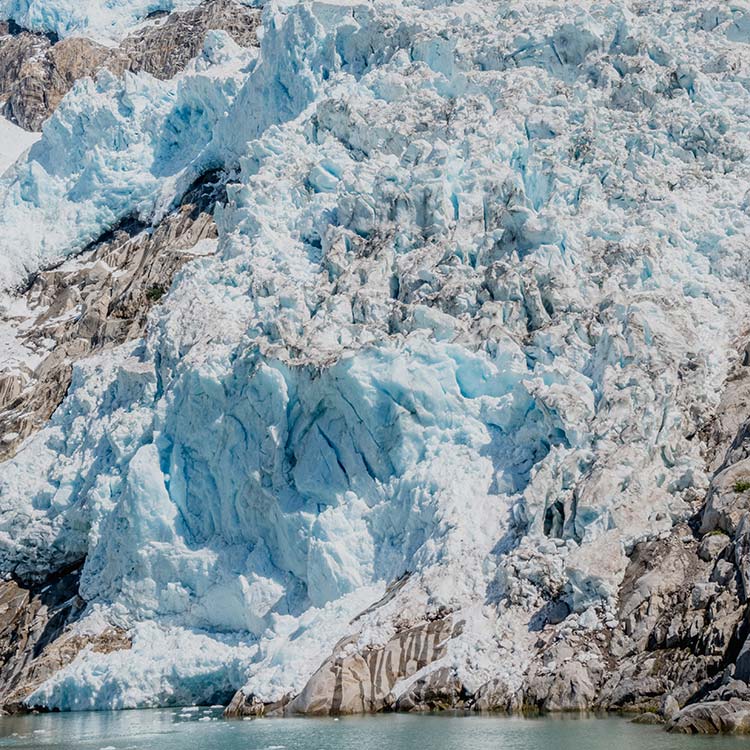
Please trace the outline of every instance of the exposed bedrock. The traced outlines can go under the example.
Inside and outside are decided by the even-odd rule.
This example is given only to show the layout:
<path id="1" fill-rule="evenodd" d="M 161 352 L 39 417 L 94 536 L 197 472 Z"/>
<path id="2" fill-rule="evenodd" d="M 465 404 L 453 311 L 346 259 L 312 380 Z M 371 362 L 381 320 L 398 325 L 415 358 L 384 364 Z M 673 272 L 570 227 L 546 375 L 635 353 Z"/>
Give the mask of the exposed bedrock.
<path id="1" fill-rule="evenodd" d="M 462 630 L 462 623 L 455 623 L 450 615 L 417 625 L 400 632 L 381 646 L 357 649 L 356 638 L 347 638 L 337 644 L 332 654 L 313 675 L 299 695 L 267 706 L 254 695 L 246 696 L 240 690 L 225 713 L 231 717 L 281 713 L 288 714 L 330 715 L 379 712 L 386 710 L 403 710 L 410 711 L 460 707 L 465 704 L 467 696 L 450 668 L 440 667 L 439 662 L 447 655 L 447 642 Z M 393 691 L 398 683 L 403 683 L 397 696 Z"/>
<path id="2" fill-rule="evenodd" d="M 226 30 L 240 46 L 254 46 L 261 12 L 230 0 L 209 0 L 196 8 L 180 13 L 174 13 L 126 37 L 118 47 L 110 48 L 83 37 L 71 37 L 58 41 L 52 37 L 0 25 L 0 53 L 0 102 L 5 101 L 3 115 L 27 130 L 38 130 L 77 80 L 105 68 L 117 75 L 127 71 L 149 73 L 157 78 L 168 79 L 180 72 L 202 49 L 207 30 Z"/>
<path id="3" fill-rule="evenodd" d="M 668 728 L 670 732 L 689 734 L 714 734 L 719 733 L 746 734 L 750 733 L 750 701 L 733 698 L 727 701 L 707 701 L 689 706 L 682 710 Z"/>

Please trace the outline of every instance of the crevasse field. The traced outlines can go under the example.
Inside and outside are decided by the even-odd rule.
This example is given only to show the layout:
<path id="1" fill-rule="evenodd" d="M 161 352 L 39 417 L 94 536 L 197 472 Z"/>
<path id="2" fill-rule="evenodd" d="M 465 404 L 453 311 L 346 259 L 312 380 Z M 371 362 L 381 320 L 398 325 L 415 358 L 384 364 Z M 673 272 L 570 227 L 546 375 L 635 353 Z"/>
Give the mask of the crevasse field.
<path id="1" fill-rule="evenodd" d="M 111 622 L 134 632 L 133 649 L 105 654 L 87 650 L 38 688 L 29 702 L 63 710 L 212 702 L 241 685 L 269 702 L 299 691 L 341 638 L 356 632 L 359 644 L 384 643 L 394 632 L 397 607 L 461 612 L 467 625 L 432 669 L 453 666 L 469 690 L 500 674 L 510 684 L 521 679 L 534 638 L 528 621 L 553 592 L 562 594 L 582 625 L 611 605 L 634 542 L 670 530 L 709 482 L 695 432 L 716 404 L 750 310 L 750 106 L 750 8 L 744 3 L 513 0 L 506 2 L 272 0 L 264 6 L 259 49 L 240 49 L 223 31 L 210 33 L 203 52 L 181 75 L 164 82 L 143 74 L 80 80 L 45 126 L 42 137 L 0 178 L 0 285 L 6 296 L 34 271 L 70 256 L 127 217 L 156 222 L 201 174 L 220 167 L 229 171 L 229 202 L 219 210 L 217 250 L 186 265 L 150 319 L 146 338 L 76 363 L 71 389 L 54 416 L 0 470 L 0 567 L 32 578 L 85 558 L 80 591 L 89 608 L 77 627 L 84 634 Z M 188 7 L 192 2 L 0 0 L 0 14 L 32 29 L 116 40 L 154 10 Z M 23 367 L 32 355 L 6 331 L 0 333 L 3 360 Z M 398 601 L 367 609 L 407 573 Z"/>

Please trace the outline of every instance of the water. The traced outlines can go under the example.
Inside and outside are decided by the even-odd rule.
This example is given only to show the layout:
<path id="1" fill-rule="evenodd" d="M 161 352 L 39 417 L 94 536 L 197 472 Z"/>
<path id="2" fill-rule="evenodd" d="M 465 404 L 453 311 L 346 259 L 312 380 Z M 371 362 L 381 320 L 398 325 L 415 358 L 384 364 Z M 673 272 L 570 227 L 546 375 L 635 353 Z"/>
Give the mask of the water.
<path id="1" fill-rule="evenodd" d="M 202 709 L 188 710 L 171 710 L 54 714 L 0 718 L 0 748 L 19 750 L 152 750 L 468 750 L 708 750 L 737 750 L 748 747 L 747 739 L 726 737 L 689 737 L 668 734 L 658 727 L 635 725 L 622 718 L 591 719 L 569 718 L 518 718 L 442 715 L 427 716 L 395 715 L 333 719 L 265 719 L 250 721 L 229 721 L 221 719 L 221 709 Z"/>

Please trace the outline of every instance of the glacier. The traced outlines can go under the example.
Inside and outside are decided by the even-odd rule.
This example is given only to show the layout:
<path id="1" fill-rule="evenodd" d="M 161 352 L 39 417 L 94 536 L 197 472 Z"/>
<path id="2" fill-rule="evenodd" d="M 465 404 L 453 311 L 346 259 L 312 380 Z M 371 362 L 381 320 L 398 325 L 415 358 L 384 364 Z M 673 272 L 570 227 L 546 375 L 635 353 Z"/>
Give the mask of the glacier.
<path id="1" fill-rule="evenodd" d="M 59 38 L 83 36 L 111 46 L 134 30 L 165 14 L 186 10 L 199 6 L 202 0 L 109 0 L 103 3 L 96 0 L 0 0 L 0 17 L 15 22 L 19 27 Z M 243 4 L 252 5 L 252 1 Z"/>
<path id="2" fill-rule="evenodd" d="M 42 137 L 0 179 L 0 281 L 6 306 L 32 273 L 74 256 L 127 218 L 156 223 L 202 173 L 225 170 L 228 201 L 216 211 L 218 249 L 187 264 L 150 317 L 146 337 L 74 363 L 71 388 L 49 422 L 0 467 L 0 570 L 40 582 L 51 570 L 84 561 L 79 592 L 88 605 L 80 632 L 114 624 L 134 634 L 130 652 L 84 651 L 28 697 L 29 704 L 63 709 L 114 708 L 217 701 L 241 686 L 268 702 L 298 693 L 340 640 L 355 632 L 359 648 L 389 640 L 401 618 L 448 611 L 467 621 L 443 659 L 471 690 L 498 676 L 518 685 L 537 637 L 528 624 L 543 605 L 561 598 L 570 610 L 567 627 L 585 632 L 612 617 L 629 554 L 639 541 L 661 537 L 692 515 L 709 482 L 699 431 L 714 414 L 749 310 L 750 14 L 744 4 L 581 2 L 322 1 L 272 2 L 265 4 L 259 51 L 241 49 L 219 31 L 209 36 L 203 54 L 170 82 L 129 74 L 79 81 L 44 127 Z M 116 32 L 162 6 L 135 2 L 95 6 L 6 2 L 0 13 L 22 25 L 62 34 Z M 373 607 L 402 578 L 395 600 Z"/>

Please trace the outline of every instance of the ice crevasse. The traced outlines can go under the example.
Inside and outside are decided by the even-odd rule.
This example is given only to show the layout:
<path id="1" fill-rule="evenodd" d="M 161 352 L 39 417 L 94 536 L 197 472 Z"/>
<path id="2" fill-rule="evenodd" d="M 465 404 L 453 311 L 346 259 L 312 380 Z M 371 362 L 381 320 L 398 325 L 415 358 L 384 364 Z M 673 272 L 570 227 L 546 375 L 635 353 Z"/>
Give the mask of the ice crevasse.
<path id="1" fill-rule="evenodd" d="M 463 613 L 471 626 L 450 643 L 447 660 L 471 689 L 496 676 L 520 680 L 530 644 L 529 621 L 545 602 L 562 597 L 574 614 L 612 607 L 631 546 L 687 518 L 707 482 L 697 431 L 712 414 L 733 355 L 732 342 L 748 311 L 748 79 L 743 54 L 750 30 L 742 4 L 699 13 L 697 4 L 654 4 L 641 14 L 622 2 L 557 4 L 539 1 L 496 4 L 419 2 L 271 2 L 264 7 L 260 51 L 241 50 L 218 31 L 186 72 L 165 83 L 144 74 L 79 82 L 45 126 L 43 137 L 0 181 L 0 280 L 8 291 L 36 269 L 71 255 L 129 216 L 155 222 L 207 169 L 226 169 L 229 201 L 217 211 L 218 251 L 186 265 L 151 318 L 146 338 L 76 363 L 71 389 L 49 422 L 0 467 L 0 568 L 31 580 L 85 558 L 80 591 L 89 607 L 80 629 L 116 624 L 134 633 L 131 652 L 84 653 L 37 689 L 29 702 L 67 710 L 212 701 L 243 685 L 266 701 L 299 692 L 339 639 L 357 631 L 360 645 L 382 642 L 396 630 L 395 618 L 371 607 L 393 581 L 410 576 L 399 594 L 401 611 Z M 67 7 L 48 4 L 69 24 L 83 27 Z"/>

